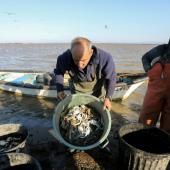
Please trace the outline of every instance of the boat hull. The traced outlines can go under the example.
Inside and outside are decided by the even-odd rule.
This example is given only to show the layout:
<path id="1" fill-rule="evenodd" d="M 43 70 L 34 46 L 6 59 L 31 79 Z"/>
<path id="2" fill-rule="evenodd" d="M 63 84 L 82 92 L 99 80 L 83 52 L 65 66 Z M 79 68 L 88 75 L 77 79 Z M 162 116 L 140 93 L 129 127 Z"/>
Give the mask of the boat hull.
<path id="1" fill-rule="evenodd" d="M 57 94 L 57 93 L 56 89 L 44 89 L 46 88 L 41 89 L 28 87 L 25 87 L 17 85 L 15 84 L 19 81 L 21 81 L 21 77 L 22 77 L 22 81 L 24 81 L 28 83 L 30 82 L 32 85 L 32 83 L 35 79 L 35 76 L 43 73 L 18 73 L 12 72 L 14 73 L 9 72 L 10 76 L 8 76 L 8 72 L 0 72 L 1 77 L 0 78 L 1 82 L 0 83 L 0 90 L 6 91 L 14 93 L 18 95 L 26 95 L 43 98 L 56 98 Z M 114 94 L 112 97 L 113 100 L 124 100 L 128 98 L 134 91 L 146 81 L 146 79 L 141 79 L 135 83 L 128 85 L 125 83 L 124 83 L 117 84 L 115 89 Z M 71 93 L 68 88 L 65 92 L 67 95 L 71 94 Z M 65 83 L 68 83 L 68 77 L 65 78 Z M 13 84 L 9 84 L 12 82 L 13 82 Z M 4 76 L 2 79 L 2 75 Z M 27 77 L 29 78 L 26 78 Z M 5 81 L 2 81 L 3 80 Z"/>

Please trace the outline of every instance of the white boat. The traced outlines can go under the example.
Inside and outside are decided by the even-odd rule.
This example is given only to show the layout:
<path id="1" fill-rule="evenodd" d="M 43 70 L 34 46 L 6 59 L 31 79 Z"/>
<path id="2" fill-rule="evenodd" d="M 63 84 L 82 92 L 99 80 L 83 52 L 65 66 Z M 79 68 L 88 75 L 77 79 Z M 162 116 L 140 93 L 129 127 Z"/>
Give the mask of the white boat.
<path id="1" fill-rule="evenodd" d="M 13 71 L 8 70 L 4 71 L 0 71 L 0 90 L 2 90 L 15 93 L 21 95 L 27 95 L 39 97 L 56 98 L 57 94 L 56 87 L 54 86 L 48 86 L 38 83 L 37 83 L 36 79 L 37 75 L 41 75 L 45 74 L 43 72 L 23 71 Z M 137 88 L 143 84 L 147 79 L 146 75 L 143 73 L 137 73 L 133 74 L 127 73 L 118 73 L 117 76 L 117 82 L 113 97 L 113 100 L 124 100 L 128 98 L 135 90 Z M 72 93 L 70 92 L 68 84 L 69 77 L 66 73 L 66 75 L 64 78 L 65 87 L 65 91 L 66 95 Z"/>

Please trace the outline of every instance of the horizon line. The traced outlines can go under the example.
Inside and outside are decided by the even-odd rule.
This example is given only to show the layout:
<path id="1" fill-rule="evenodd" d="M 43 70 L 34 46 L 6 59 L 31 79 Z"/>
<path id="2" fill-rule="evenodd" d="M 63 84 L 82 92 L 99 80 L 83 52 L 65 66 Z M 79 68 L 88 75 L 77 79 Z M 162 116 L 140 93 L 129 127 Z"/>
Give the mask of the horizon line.
<path id="1" fill-rule="evenodd" d="M 65 43 L 64 41 L 58 42 L 60 41 L 52 42 L 48 41 L 50 42 L 31 42 L 27 41 L 29 42 L 0 42 L 0 44 L 69 44 L 72 42 L 70 41 L 71 42 L 66 41 Z M 96 42 L 95 41 L 93 42 L 92 40 L 92 44 L 167 44 L 163 42 L 104 42 L 106 41 L 102 42 L 98 42 L 100 41 Z"/>

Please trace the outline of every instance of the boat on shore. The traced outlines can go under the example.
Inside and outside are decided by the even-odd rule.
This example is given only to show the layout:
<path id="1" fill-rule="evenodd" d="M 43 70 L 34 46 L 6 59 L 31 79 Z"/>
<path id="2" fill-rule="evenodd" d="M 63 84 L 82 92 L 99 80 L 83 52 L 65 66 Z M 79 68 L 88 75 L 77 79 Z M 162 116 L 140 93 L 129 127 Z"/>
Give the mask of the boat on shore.
<path id="1" fill-rule="evenodd" d="M 56 98 L 57 94 L 56 86 L 54 85 L 51 86 L 42 84 L 42 83 L 37 82 L 37 76 L 42 76 L 46 73 L 39 71 L 31 71 L 11 70 L 0 70 L 0 90 L 11 92 L 21 95 L 26 95 L 38 97 L 52 98 Z M 134 91 L 146 81 L 147 81 L 147 77 L 145 73 L 118 73 L 117 76 L 117 83 L 115 89 L 113 97 L 112 95 L 113 100 L 124 100 L 128 98 Z M 65 73 L 64 80 L 64 87 L 65 93 L 69 95 L 71 93 L 69 87 L 69 75 Z"/>

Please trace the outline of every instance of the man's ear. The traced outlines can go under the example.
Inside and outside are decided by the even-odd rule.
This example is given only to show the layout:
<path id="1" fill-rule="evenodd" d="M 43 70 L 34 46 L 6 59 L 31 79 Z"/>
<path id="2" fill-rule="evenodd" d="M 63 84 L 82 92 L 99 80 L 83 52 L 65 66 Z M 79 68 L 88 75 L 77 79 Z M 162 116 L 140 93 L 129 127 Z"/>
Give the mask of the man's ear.
<path id="1" fill-rule="evenodd" d="M 93 51 L 95 50 L 91 49 L 90 51 L 91 57 L 93 55 Z"/>

